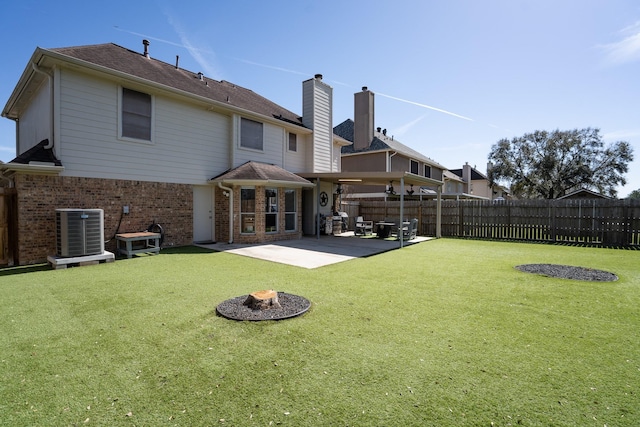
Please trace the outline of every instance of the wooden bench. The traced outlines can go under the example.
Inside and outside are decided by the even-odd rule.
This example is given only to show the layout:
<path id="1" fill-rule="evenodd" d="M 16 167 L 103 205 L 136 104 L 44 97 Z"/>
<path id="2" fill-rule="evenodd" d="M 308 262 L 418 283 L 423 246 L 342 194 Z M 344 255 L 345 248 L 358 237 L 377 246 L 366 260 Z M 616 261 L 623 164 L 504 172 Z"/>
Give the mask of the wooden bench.
<path id="1" fill-rule="evenodd" d="M 146 253 L 158 254 L 160 251 L 160 241 L 161 235 L 160 233 L 146 232 L 135 232 L 133 233 L 126 233 L 116 234 L 116 240 L 117 250 L 119 254 L 127 255 L 127 258 L 131 258 L 133 254 Z M 123 242 L 125 247 L 120 247 Z"/>

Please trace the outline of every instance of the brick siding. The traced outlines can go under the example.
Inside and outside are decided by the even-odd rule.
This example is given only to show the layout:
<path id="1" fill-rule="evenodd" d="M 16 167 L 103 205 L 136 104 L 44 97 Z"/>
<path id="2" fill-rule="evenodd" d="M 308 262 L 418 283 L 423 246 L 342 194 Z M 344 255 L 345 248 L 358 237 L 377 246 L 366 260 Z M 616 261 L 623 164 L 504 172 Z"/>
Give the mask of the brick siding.
<path id="1" fill-rule="evenodd" d="M 104 209 L 104 229 L 105 249 L 114 253 L 116 246 L 114 237 L 116 233 L 132 232 L 145 230 L 152 224 L 157 223 L 161 225 L 165 234 L 162 247 L 190 245 L 193 239 L 193 190 L 192 185 L 135 181 L 40 175 L 17 174 L 14 179 L 17 192 L 18 216 L 18 259 L 20 265 L 24 265 L 46 262 L 47 256 L 56 254 L 56 222 L 55 209 L 64 208 L 91 209 Z M 129 206 L 129 214 L 122 215 L 124 205 Z"/>

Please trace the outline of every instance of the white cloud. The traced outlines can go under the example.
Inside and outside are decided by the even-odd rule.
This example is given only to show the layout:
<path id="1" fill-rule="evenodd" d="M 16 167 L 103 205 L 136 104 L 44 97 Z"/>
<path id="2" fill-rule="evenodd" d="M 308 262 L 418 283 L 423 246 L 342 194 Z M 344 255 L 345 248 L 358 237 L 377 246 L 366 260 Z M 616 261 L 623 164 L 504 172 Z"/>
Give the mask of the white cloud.
<path id="1" fill-rule="evenodd" d="M 619 65 L 640 60 L 640 21 L 638 21 L 630 26 L 625 28 L 619 32 L 622 38 L 621 40 L 609 44 L 597 45 L 604 53 L 606 63 L 610 65 Z"/>

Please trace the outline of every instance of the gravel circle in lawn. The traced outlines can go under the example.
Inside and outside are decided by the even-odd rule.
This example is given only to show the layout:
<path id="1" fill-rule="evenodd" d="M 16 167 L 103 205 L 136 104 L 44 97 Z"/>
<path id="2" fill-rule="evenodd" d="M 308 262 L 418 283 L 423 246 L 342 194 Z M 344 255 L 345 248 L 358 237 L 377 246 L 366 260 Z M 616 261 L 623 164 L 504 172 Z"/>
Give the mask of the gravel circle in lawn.
<path id="1" fill-rule="evenodd" d="M 278 291 L 278 298 L 281 308 L 274 308 L 262 310 L 254 310 L 243 304 L 247 299 L 249 295 L 245 295 L 233 298 L 222 302 L 216 307 L 216 311 L 219 315 L 232 320 L 260 321 L 265 320 L 282 320 L 298 316 L 308 311 L 311 305 L 310 301 L 303 297 Z"/>
<path id="2" fill-rule="evenodd" d="M 551 277 L 575 280 L 590 281 L 615 281 L 619 278 L 614 274 L 606 271 L 582 267 L 551 264 L 525 264 L 516 266 L 515 268 L 524 272 L 538 274 Z"/>

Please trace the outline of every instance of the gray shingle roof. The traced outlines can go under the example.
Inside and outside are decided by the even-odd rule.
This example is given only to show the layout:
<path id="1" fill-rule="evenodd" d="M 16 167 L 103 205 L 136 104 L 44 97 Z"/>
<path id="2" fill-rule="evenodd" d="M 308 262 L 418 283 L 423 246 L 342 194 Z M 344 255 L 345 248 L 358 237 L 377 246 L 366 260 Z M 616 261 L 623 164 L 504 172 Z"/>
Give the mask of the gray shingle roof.
<path id="1" fill-rule="evenodd" d="M 295 183 L 304 184 L 310 184 L 309 181 L 278 166 L 254 161 L 249 161 L 239 166 L 229 170 L 211 179 L 213 181 L 231 181 L 235 180 L 248 181 L 274 181 Z"/>
<path id="2" fill-rule="evenodd" d="M 341 154 L 349 154 L 365 152 L 389 150 L 396 151 L 404 155 L 444 169 L 445 167 L 415 150 L 379 132 L 375 132 L 375 135 L 367 148 L 359 150 L 355 150 L 353 145 L 341 147 Z M 354 120 L 348 119 L 333 128 L 333 133 L 349 141 L 354 142 Z"/>
<path id="3" fill-rule="evenodd" d="M 53 163 L 56 166 L 62 166 L 62 163 L 56 157 L 51 149 L 45 149 L 45 146 L 49 144 L 49 140 L 45 139 L 17 157 L 10 161 L 10 163 L 27 164 L 31 162 Z"/>
<path id="4" fill-rule="evenodd" d="M 301 117 L 250 90 L 226 81 L 219 81 L 203 76 L 203 81 L 198 74 L 152 58 L 147 58 L 141 53 L 130 50 L 112 43 L 104 44 L 48 49 L 50 51 L 144 79 L 192 94 L 260 114 L 302 126 L 302 121 Z"/>

